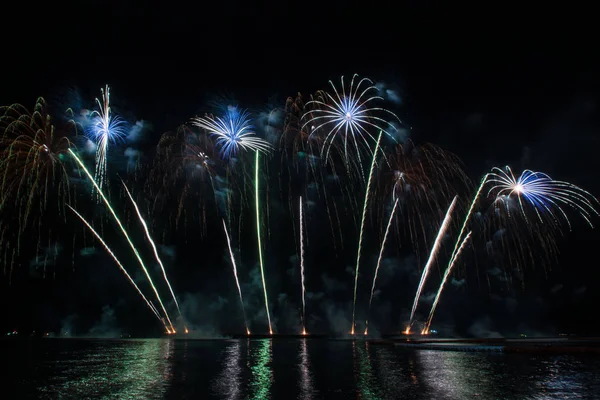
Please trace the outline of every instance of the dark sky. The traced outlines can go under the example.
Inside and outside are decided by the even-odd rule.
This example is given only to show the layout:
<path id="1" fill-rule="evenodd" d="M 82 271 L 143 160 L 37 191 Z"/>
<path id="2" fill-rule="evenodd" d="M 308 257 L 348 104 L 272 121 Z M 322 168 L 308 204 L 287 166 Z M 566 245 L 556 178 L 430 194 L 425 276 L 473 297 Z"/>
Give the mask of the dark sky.
<path id="1" fill-rule="evenodd" d="M 459 155 L 469 176 L 475 181 L 492 166 L 505 164 L 547 172 L 554 178 L 573 182 L 600 196 L 597 149 L 600 142 L 598 113 L 600 81 L 589 10 L 525 9 L 521 6 L 495 5 L 483 10 L 468 6 L 444 9 L 407 3 L 398 6 L 363 3 L 285 2 L 252 4 L 245 2 L 184 2 L 146 3 L 92 1 L 59 5 L 11 4 L 0 27 L 3 48 L 0 102 L 32 104 L 37 96 L 58 100 L 61 105 L 73 100 L 64 95 L 66 88 L 77 88 L 89 107 L 104 83 L 112 86 L 115 107 L 132 119 L 149 121 L 153 128 L 143 140 L 149 149 L 161 135 L 206 108 L 208 100 L 219 95 L 234 95 L 239 104 L 252 109 L 264 109 L 268 101 L 283 104 L 287 96 L 300 92 L 307 94 L 326 87 L 328 80 L 357 73 L 396 88 L 403 100 L 397 111 L 417 142 L 431 141 Z M 518 299 L 516 308 L 493 301 L 504 293 L 483 288 L 460 292 L 445 310 L 471 303 L 472 310 L 446 317 L 447 323 L 460 325 L 463 332 L 480 329 L 498 331 L 513 317 L 521 321 L 506 329 L 508 333 L 518 331 L 521 322 L 535 320 L 530 329 L 598 332 L 600 326 L 589 315 L 599 300 L 600 279 L 593 250 L 600 236 L 579 223 L 576 231 L 559 240 L 561 256 L 548 274 L 535 270 L 525 288 L 512 287 L 509 292 Z M 106 258 L 100 274 L 85 272 L 85 266 L 61 275 L 62 282 L 22 278 L 4 292 L 3 306 L 11 310 L 6 330 L 14 325 L 53 329 L 70 315 L 86 315 L 88 327 L 100 314 L 103 304 L 123 309 L 118 322 L 126 326 L 127 314 L 141 305 L 117 306 L 116 296 L 129 305 L 133 297 L 120 294 L 132 290 Z M 231 280 L 231 275 L 218 275 L 219 267 L 206 267 L 206 274 L 193 270 L 190 250 L 180 241 L 175 269 L 183 292 L 196 293 L 212 288 L 209 278 L 217 281 Z M 234 287 L 228 282 L 221 294 L 235 311 Z M 205 261 L 228 269 L 222 250 Z M 201 246 L 206 251 L 221 240 L 220 236 Z M 413 293 L 415 287 L 399 278 L 405 291 Z M 333 273 L 350 287 L 352 277 Z M 139 323 L 150 331 L 154 322 L 148 318 Z M 286 293 L 283 282 L 277 289 L 297 302 L 294 293 Z M 206 295 L 204 302 L 214 304 L 216 296 Z M 483 299 L 480 307 L 472 306 L 472 299 Z M 34 298 L 25 306 L 15 299 Z M 279 272 L 285 276 L 288 265 Z"/>

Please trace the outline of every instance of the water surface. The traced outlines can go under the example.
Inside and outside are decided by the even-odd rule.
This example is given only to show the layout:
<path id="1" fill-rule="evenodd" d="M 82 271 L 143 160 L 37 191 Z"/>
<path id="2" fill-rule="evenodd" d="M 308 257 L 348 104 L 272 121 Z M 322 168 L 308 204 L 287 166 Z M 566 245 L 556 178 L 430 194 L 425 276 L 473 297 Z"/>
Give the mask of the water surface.
<path id="1" fill-rule="evenodd" d="M 551 399 L 600 398 L 600 360 L 598 356 L 572 355 L 550 356 L 492 353 L 472 353 L 408 349 L 387 345 L 376 345 L 361 341 L 314 339 L 246 340 L 176 340 L 172 339 L 126 340 L 53 339 L 7 340 L 0 342 L 5 368 L 2 378 L 4 393 L 19 393 L 15 398 L 70 399 L 362 399 Z"/>

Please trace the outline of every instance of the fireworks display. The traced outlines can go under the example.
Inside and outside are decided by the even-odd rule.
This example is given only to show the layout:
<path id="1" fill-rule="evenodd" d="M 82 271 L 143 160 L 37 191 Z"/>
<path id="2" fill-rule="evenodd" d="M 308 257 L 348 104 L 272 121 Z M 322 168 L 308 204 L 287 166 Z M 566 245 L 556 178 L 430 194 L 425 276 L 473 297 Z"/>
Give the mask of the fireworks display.
<path id="1" fill-rule="evenodd" d="M 383 132 L 391 138 L 395 140 L 392 134 L 395 129 L 393 122 L 399 122 L 398 117 L 391 111 L 374 105 L 375 101 L 384 99 L 377 94 L 377 89 L 369 78 L 359 78 L 356 73 L 350 81 L 349 87 L 344 86 L 344 77 L 341 78 L 341 88 L 339 89 L 330 81 L 331 86 L 333 90 L 333 94 L 325 92 L 325 98 L 311 100 L 306 105 L 313 108 L 303 116 L 304 123 L 302 129 L 308 127 L 311 136 L 320 135 L 324 136 L 322 152 L 327 160 L 333 141 L 339 137 L 343 143 L 343 149 L 345 160 L 350 159 L 352 153 L 359 155 L 361 146 L 372 152 L 370 141 L 375 141 L 374 132 Z"/>
<path id="2" fill-rule="evenodd" d="M 236 263 L 235 259 L 231 245 L 230 239 L 225 221 L 223 219 L 223 228 L 226 236 L 228 248 L 232 265 L 234 276 L 236 282 L 236 286 L 238 290 L 239 297 L 243 315 L 246 332 L 249 336 L 250 332 L 247 320 L 246 315 L 241 288 L 239 282 Z"/>
<path id="3" fill-rule="evenodd" d="M 383 255 L 387 252 L 398 254 L 403 241 L 411 243 L 402 251 L 427 258 L 416 289 L 405 333 L 409 333 L 419 317 L 416 311 L 428 300 L 433 303 L 420 333 L 429 334 L 434 316 L 444 312 L 439 302 L 463 264 L 476 269 L 468 256 L 489 257 L 520 265 L 535 245 L 546 255 L 555 252 L 557 232 L 572 230 L 571 211 L 593 228 L 600 204 L 593 195 L 577 186 L 528 169 L 516 176 L 510 167 L 494 168 L 484 175 L 477 188 L 473 188 L 457 157 L 431 143 L 417 144 L 399 134 L 400 120 L 393 111 L 386 109 L 380 89 L 369 79 L 353 75 L 350 80 L 341 78 L 339 87 L 330 81 L 331 92 L 320 90 L 309 96 L 290 96 L 283 107 L 255 114 L 237 106 L 228 106 L 221 114 L 190 118 L 182 126 L 161 136 L 148 167 L 122 179 L 122 192 L 110 192 L 111 183 L 122 176 L 122 163 L 109 171 L 108 145 L 128 136 L 129 123 L 111 112 L 109 85 L 104 87 L 96 109 L 82 122 L 70 115 L 54 122 L 43 99 L 39 98 L 31 112 L 20 104 L 0 108 L 0 257 L 7 266 L 18 260 L 22 237 L 37 232 L 37 253 L 44 247 L 58 246 L 52 232 L 59 216 L 65 225 L 76 225 L 106 251 L 168 334 L 175 334 L 177 320 L 188 334 L 189 314 L 183 300 L 187 292 L 162 252 L 171 234 L 185 237 L 184 242 L 199 246 L 205 238 L 217 238 L 224 248 L 194 249 L 194 264 L 209 264 L 214 255 L 227 254 L 231 263 L 247 336 L 265 316 L 270 336 L 280 329 L 280 321 L 300 321 L 301 335 L 315 334 L 315 298 L 327 295 L 327 290 L 343 292 L 349 302 L 352 291 L 351 335 L 355 335 L 358 320 L 365 320 L 364 335 L 369 335 L 369 322 L 377 328 L 376 313 L 388 266 L 397 272 L 401 269 Z M 318 293 L 314 270 L 329 268 L 327 257 L 318 252 L 320 246 L 349 264 L 347 271 L 354 281 L 334 286 L 322 275 L 325 289 Z M 277 268 L 271 249 L 291 249 L 289 277 Z M 82 126 L 93 148 L 77 149 L 78 126 Z M 129 247 L 138 263 L 132 267 L 121 254 L 123 247 Z M 358 296 L 368 263 L 369 291 Z M 268 293 L 285 279 L 289 285 L 285 293 Z M 437 279 L 432 271 L 440 259 L 448 261 Z M 279 225 L 294 233 L 294 240 L 279 235 Z M 86 239 L 74 232 L 73 249 Z M 113 223 L 117 225 L 117 239 L 107 237 Z M 115 157 L 127 157 L 116 147 L 110 149 Z M 76 216 L 81 223 L 73 224 L 64 215 Z M 99 210 L 109 218 L 93 220 Z M 444 242 L 450 237 L 452 241 L 446 255 Z M 214 229 L 215 224 L 222 225 L 224 236 Z M 129 210 L 120 218 L 114 209 Z M 347 318 L 339 330 L 347 334 Z M 133 243 L 150 243 L 145 250 Z M 95 171 L 85 167 L 95 161 Z M 330 227 L 317 229 L 318 222 Z M 139 239 L 131 233 L 136 226 Z M 241 246 L 253 246 L 248 253 Z M 366 314 L 360 311 L 364 299 Z M 143 258 L 153 257 L 152 265 Z M 112 242 L 124 239 L 121 246 Z"/>
<path id="4" fill-rule="evenodd" d="M 161 307 L 169 326 L 169 332 L 175 332 L 172 322 L 155 285 L 141 257 L 137 248 L 133 243 L 127 231 L 108 200 L 99 186 L 80 159 L 70 148 L 69 151 L 70 153 L 85 173 L 104 202 L 114 219 L 135 255 L 146 276 Z"/>
<path id="5" fill-rule="evenodd" d="M 571 224 L 563 207 L 569 207 L 577 211 L 592 228 L 591 215 L 598 215 L 598 211 L 593 207 L 599 203 L 590 193 L 570 183 L 553 180 L 547 174 L 526 170 L 516 179 L 510 167 L 506 166 L 503 170 L 496 167 L 488 175 L 487 180 L 491 186 L 487 195 L 494 193 L 497 200 L 504 203 L 508 212 L 510 202 L 515 196 L 522 214 L 525 218 L 528 214 L 524 204 L 530 204 L 537 218 L 542 222 L 553 223 L 559 225 L 561 220 L 567 223 L 570 231 Z"/>
<path id="6" fill-rule="evenodd" d="M 259 163 L 259 152 L 256 150 L 255 165 L 255 195 L 256 217 L 256 230 L 258 246 L 259 262 L 262 285 L 264 294 L 265 308 L 268 322 L 269 334 L 273 333 L 270 314 L 267 290 L 265 279 L 261 233 L 260 201 L 259 188 L 259 170 L 260 172 Z"/>
<path id="7" fill-rule="evenodd" d="M 376 163 L 377 149 L 378 149 L 381 137 L 381 131 L 376 142 L 371 163 L 367 185 L 365 193 L 363 209 L 359 234 L 359 238 L 356 263 L 354 285 L 354 291 L 353 304 L 351 334 L 354 335 L 355 331 L 355 322 L 356 300 L 359 272 L 362 244 L 364 228 L 371 185 L 373 173 Z"/>
<path id="8" fill-rule="evenodd" d="M 0 209 L 2 216 L 0 223 L 0 245 L 4 254 L 4 271 L 9 266 L 12 271 L 14 259 L 21 251 L 21 239 L 28 229 L 37 240 L 38 245 L 36 251 L 40 251 L 40 245 L 44 234 L 57 225 L 57 220 L 45 221 L 48 216 L 60 216 L 65 219 L 64 205 L 72 201 L 72 193 L 65 156 L 72 145 L 72 139 L 76 132 L 76 124 L 59 121 L 56 125 L 49 113 L 46 101 L 42 98 L 38 98 L 32 111 L 17 103 L 7 107 L 0 107 Z"/>
<path id="9" fill-rule="evenodd" d="M 427 262 L 423 270 L 414 300 L 410 316 L 409 329 L 412 324 L 415 312 L 425 283 L 435 259 L 438 254 L 441 244 L 441 242 L 450 223 L 452 213 L 456 204 L 457 197 L 455 197 L 449 207 L 441 224 Z"/>
<path id="10" fill-rule="evenodd" d="M 192 120 L 193 124 L 206 130 L 216 137 L 215 143 L 219 149 L 221 156 L 226 159 L 234 156 L 242 150 L 267 152 L 271 149 L 269 143 L 258 137 L 256 137 L 252 127 L 249 113 L 234 107 L 229 107 L 223 117 L 214 117 L 210 116 L 204 117 L 197 117 Z"/>
<path id="11" fill-rule="evenodd" d="M 92 112 L 92 123 L 89 129 L 90 135 L 96 144 L 96 156 L 95 179 L 100 189 L 104 187 L 106 183 L 108 148 L 110 142 L 115 142 L 120 139 L 125 135 L 124 122 L 118 116 L 112 115 L 110 104 L 110 89 L 107 84 L 102 90 L 102 100 L 95 99 L 99 109 Z M 98 201 L 101 199 L 98 193 Z"/>
<path id="12" fill-rule="evenodd" d="M 301 284 L 302 306 L 302 333 L 306 335 L 306 307 L 305 296 L 306 292 L 305 285 L 304 257 L 304 241 L 303 214 L 302 197 L 300 197 L 299 202 L 299 214 L 300 248 L 300 262 Z"/>

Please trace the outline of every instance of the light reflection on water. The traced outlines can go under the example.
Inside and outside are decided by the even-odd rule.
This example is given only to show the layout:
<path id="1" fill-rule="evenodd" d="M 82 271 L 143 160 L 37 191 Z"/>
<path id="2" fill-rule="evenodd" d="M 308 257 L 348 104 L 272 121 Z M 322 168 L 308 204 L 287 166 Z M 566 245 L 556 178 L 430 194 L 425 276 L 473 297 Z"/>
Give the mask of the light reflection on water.
<path id="1" fill-rule="evenodd" d="M 241 354 L 242 349 L 240 341 L 233 341 L 226 347 L 222 353 L 224 358 L 222 370 L 215 383 L 215 394 L 222 398 L 235 400 L 240 399 L 242 394 L 241 381 L 241 376 L 242 368 L 240 364 L 242 359 Z"/>
<path id="2" fill-rule="evenodd" d="M 4 393 L 20 393 L 19 398 L 118 399 L 197 399 L 349 399 L 461 399 L 474 397 L 481 399 L 549 399 L 589 398 L 600 393 L 600 358 L 596 356 L 575 355 L 553 356 L 481 353 L 405 349 L 359 341 L 330 340 L 305 338 L 298 340 L 172 340 L 84 340 L 62 339 L 0 341 L 0 352 L 7 355 L 11 368 L 1 377 Z"/>
<path id="3" fill-rule="evenodd" d="M 172 341 L 156 340 L 142 340 L 144 341 L 115 342 L 110 346 L 101 346 L 90 348 L 72 353 L 68 350 L 60 353 L 67 358 L 63 360 L 47 361 L 53 372 L 49 380 L 39 388 L 40 398 L 54 398 L 66 395 L 72 398 L 84 398 L 89 397 L 122 399 L 161 398 L 164 394 L 171 378 L 171 366 L 170 362 L 172 346 Z"/>
<path id="4" fill-rule="evenodd" d="M 303 338 L 300 343 L 299 362 L 298 366 L 300 371 L 300 395 L 297 397 L 302 400 L 312 400 L 317 393 L 313 385 L 313 379 L 311 371 L 311 367 L 307 347 L 307 339 Z"/>
<path id="5" fill-rule="evenodd" d="M 255 347 L 251 353 L 252 364 L 251 365 L 252 378 L 250 382 L 250 396 L 249 398 L 258 400 L 271 398 L 271 387 L 273 380 L 273 373 L 271 364 L 272 358 L 272 340 L 262 340 L 257 347 Z"/>

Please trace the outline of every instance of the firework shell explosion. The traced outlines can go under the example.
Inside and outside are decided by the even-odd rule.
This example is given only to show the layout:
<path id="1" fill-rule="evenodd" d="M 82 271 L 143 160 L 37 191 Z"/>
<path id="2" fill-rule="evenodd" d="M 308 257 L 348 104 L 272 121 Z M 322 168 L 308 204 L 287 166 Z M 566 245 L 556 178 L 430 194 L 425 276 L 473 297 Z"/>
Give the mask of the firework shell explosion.
<path id="1" fill-rule="evenodd" d="M 479 238 L 495 231 L 503 254 L 510 259 L 525 255 L 524 246 L 539 244 L 547 255 L 556 252 L 555 236 L 572 227 L 569 215 L 572 211 L 593 227 L 599 204 L 590 193 L 572 184 L 551 179 L 547 174 L 526 170 L 516 177 L 509 167 L 492 169 L 481 181 L 472 198 L 462 199 L 463 192 L 473 189 L 457 157 L 432 144 L 397 143 L 398 116 L 386 108 L 372 80 L 355 75 L 305 98 L 300 94 L 289 98 L 277 114 L 282 115 L 280 128 L 269 130 L 269 140 L 262 137 L 253 114 L 237 106 L 230 106 L 220 114 L 194 118 L 160 138 L 153 162 L 144 177 L 144 193 L 152 198 L 149 215 L 140 208 L 123 180 L 127 203 L 160 269 L 152 273 L 133 242 L 129 228 L 119 217 L 108 195 L 111 180 L 107 166 L 108 144 L 126 135 L 126 122 L 111 112 L 109 86 L 104 87 L 88 133 L 96 146 L 95 169 L 90 173 L 82 156 L 71 142 L 78 129 L 75 123 L 54 124 L 41 97 L 31 111 L 18 104 L 0 108 L 1 241 L 5 266 L 18 256 L 16 241 L 31 227 L 41 232 L 45 214 L 64 216 L 66 206 L 105 249 L 168 334 L 176 332 L 171 313 L 177 312 L 182 321 L 185 317 L 177 299 L 177 283 L 168 281 L 168 269 L 159 257 L 158 244 L 171 231 L 199 225 L 207 234 L 216 222 L 223 228 L 223 239 L 232 269 L 247 334 L 252 317 L 244 307 L 243 262 L 237 262 L 231 244 L 250 241 L 242 232 L 244 223 L 251 225 L 257 252 L 263 302 L 269 333 L 273 334 L 276 309 L 270 307 L 268 291 L 271 271 L 266 260 L 271 236 L 271 192 L 277 190 L 288 203 L 300 265 L 297 277 L 301 303 L 299 321 L 302 334 L 306 334 L 311 307 L 307 290 L 312 263 L 307 263 L 306 253 L 311 251 L 310 216 L 321 207 L 327 213 L 334 245 L 338 242 L 355 254 L 351 334 L 356 332 L 359 273 L 366 259 L 364 235 L 370 224 L 378 226 L 382 236 L 377 243 L 377 260 L 372 266 L 367 314 L 363 315 L 366 335 L 384 249 L 391 247 L 391 237 L 408 238 L 417 257 L 428 254 L 412 306 L 409 324 L 405 332 L 409 332 L 417 317 L 416 312 L 426 282 L 431 281 L 432 264 L 443 256 L 439 253 L 445 237 L 453 237 L 453 245 L 431 309 L 424 323 L 423 333 L 428 333 L 445 286 L 460 262 L 466 263 L 465 248 L 497 248 L 493 239 L 482 247 Z M 104 207 L 135 256 L 152 293 L 150 297 L 132 278 L 131 265 L 126 268 L 92 223 L 83 218 L 82 205 L 76 205 L 70 184 L 72 167 L 83 176 L 92 192 Z M 356 227 L 357 242 L 344 244 L 342 222 L 345 213 Z M 279 159 L 279 167 L 269 167 L 273 154 Z M 521 230 L 529 233 L 526 240 L 518 240 Z M 171 305 L 162 300 L 165 294 L 172 300 Z M 160 219 L 168 221 L 158 229 Z"/>

